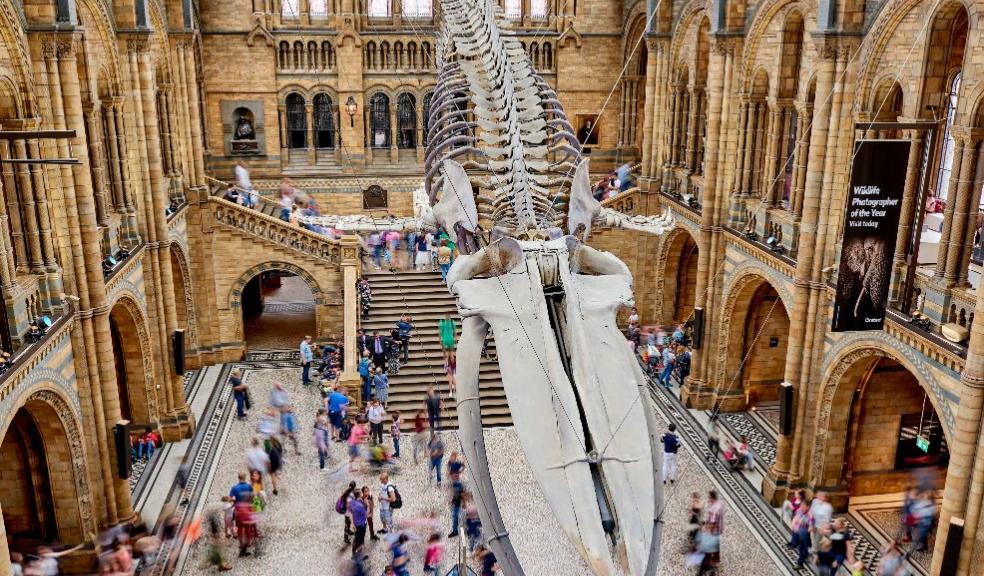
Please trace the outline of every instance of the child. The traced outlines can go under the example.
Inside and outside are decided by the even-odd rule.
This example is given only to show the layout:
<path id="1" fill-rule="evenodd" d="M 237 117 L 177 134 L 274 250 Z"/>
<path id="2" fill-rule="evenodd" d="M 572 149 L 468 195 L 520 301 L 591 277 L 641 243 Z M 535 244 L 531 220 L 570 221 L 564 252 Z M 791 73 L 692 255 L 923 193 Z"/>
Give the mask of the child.
<path id="1" fill-rule="evenodd" d="M 444 547 L 439 533 L 433 533 L 428 539 L 428 545 L 426 549 L 424 566 L 423 570 L 425 574 L 440 574 L 439 566 L 443 557 Z"/>
<path id="2" fill-rule="evenodd" d="M 354 424 L 351 416 L 347 416 L 343 419 L 342 426 L 339 431 L 339 437 L 340 441 L 344 441 L 348 440 L 351 434 Z"/>
<path id="3" fill-rule="evenodd" d="M 390 430 L 393 443 L 393 458 L 400 458 L 400 443 L 401 427 L 402 423 L 401 416 L 399 411 L 394 411 L 392 415 L 392 421 Z"/>
<path id="4" fill-rule="evenodd" d="M 235 538 L 236 534 L 234 518 L 235 506 L 235 500 L 230 496 L 227 495 L 222 497 L 224 520 L 225 534 L 227 538 Z"/>
<path id="5" fill-rule="evenodd" d="M 264 491 L 262 473 L 258 470 L 252 470 L 250 474 L 250 481 L 253 491 L 252 507 L 254 511 L 261 512 L 265 508 L 266 502 L 266 495 Z"/>
<path id="6" fill-rule="evenodd" d="M 297 424 L 296 416 L 293 411 L 292 406 L 288 405 L 282 408 L 281 417 L 283 432 L 293 445 L 295 454 L 300 456 L 300 453 L 296 436 Z"/>

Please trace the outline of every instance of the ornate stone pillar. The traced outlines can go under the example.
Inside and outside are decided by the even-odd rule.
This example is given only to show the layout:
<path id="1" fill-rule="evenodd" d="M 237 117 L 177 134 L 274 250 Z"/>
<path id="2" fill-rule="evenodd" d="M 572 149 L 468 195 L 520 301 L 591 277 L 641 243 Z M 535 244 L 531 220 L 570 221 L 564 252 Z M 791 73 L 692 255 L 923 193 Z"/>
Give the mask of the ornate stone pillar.
<path id="1" fill-rule="evenodd" d="M 740 174 L 741 187 L 740 188 L 740 198 L 746 198 L 751 195 L 753 166 L 753 156 L 756 146 L 756 136 L 758 128 L 759 112 L 762 103 L 750 99 L 747 105 L 748 109 L 745 127 L 745 144 L 743 148 L 744 157 L 742 163 L 742 170 Z"/>
<path id="2" fill-rule="evenodd" d="M 708 91 L 706 157 L 714 160 L 706 164 L 705 185 L 700 227 L 695 306 L 703 308 L 710 322 L 705 323 L 704 343 L 701 349 L 695 352 L 694 369 L 681 390 L 681 397 L 688 407 L 709 408 L 713 392 L 713 372 L 715 343 L 708 335 L 712 333 L 712 326 L 716 307 L 710 295 L 717 280 L 714 276 L 715 261 L 720 255 L 714 252 L 715 235 L 719 235 L 721 231 L 715 220 L 722 194 L 718 187 L 719 158 L 722 121 L 721 114 L 727 62 L 727 54 L 734 48 L 724 37 L 713 37 L 707 80 Z"/>
<path id="3" fill-rule="evenodd" d="M 811 126 L 810 118 L 812 113 L 812 107 L 804 106 L 798 110 L 797 119 L 797 128 L 796 157 L 793 172 L 792 194 L 790 210 L 798 222 L 802 214 L 803 195 L 807 166 L 807 156 L 809 149 L 809 133 Z"/>
<path id="4" fill-rule="evenodd" d="M 361 401 L 361 379 L 357 372 L 358 360 L 356 341 L 358 325 L 358 299 L 356 284 L 360 271 L 360 263 L 359 252 L 360 242 L 357 236 L 353 235 L 342 236 L 341 243 L 342 256 L 341 265 L 343 276 L 343 344 L 345 356 L 344 361 L 345 369 L 340 378 L 341 382 L 345 384 L 348 389 L 348 393 L 356 397 Z"/>
<path id="5" fill-rule="evenodd" d="M 966 363 L 960 377 L 959 403 L 948 465 L 943 501 L 940 513 L 931 573 L 940 574 L 943 554 L 939 552 L 945 549 L 951 520 L 964 520 L 964 551 L 973 551 L 975 538 L 980 517 L 980 488 L 972 489 L 972 477 L 980 485 L 982 478 L 976 478 L 984 472 L 984 438 L 980 438 L 982 413 L 984 405 L 984 291 L 978 291 L 973 324 L 971 324 Z M 967 574 L 967 567 L 971 554 L 962 552 L 958 574 Z M 969 514 L 968 501 L 972 492 L 977 508 L 973 514 Z"/>
<path id="6" fill-rule="evenodd" d="M 647 53 L 648 54 L 645 79 L 643 132 L 642 145 L 642 161 L 641 176 L 645 183 L 645 189 L 649 190 L 653 178 L 656 174 L 656 168 L 654 160 L 653 134 L 656 101 L 657 69 L 658 56 L 656 39 L 650 36 L 645 37 Z"/>
<path id="7" fill-rule="evenodd" d="M 167 410 L 162 426 L 165 437 L 173 440 L 188 435 L 193 427 L 184 396 L 181 376 L 173 373 L 172 363 L 173 345 L 171 337 L 177 325 L 172 272 L 170 264 L 170 242 L 168 238 L 165 210 L 167 203 L 166 177 L 163 171 L 161 149 L 152 143 L 159 141 L 160 133 L 155 95 L 155 75 L 149 50 L 138 51 L 139 77 L 143 107 L 143 120 L 144 124 L 153 221 L 148 223 L 148 231 L 153 230 L 147 247 L 154 289 L 153 297 L 147 299 L 156 304 L 158 344 L 160 352 L 157 365 L 159 376 L 165 383 Z"/>
<path id="8" fill-rule="evenodd" d="M 971 185 L 970 190 L 971 195 L 965 230 L 964 241 L 961 252 L 961 262 L 958 269 L 957 286 L 969 286 L 968 278 L 970 262 L 974 251 L 974 245 L 977 229 L 977 220 L 979 215 L 982 190 L 984 186 L 984 146 L 978 146 L 974 181 Z"/>
<path id="9" fill-rule="evenodd" d="M 424 126 L 423 109 L 423 100 L 415 108 L 416 123 L 415 132 L 416 158 L 418 163 L 423 163 L 425 159 L 425 150 L 423 126 Z"/>
<path id="10" fill-rule="evenodd" d="M 904 281 L 903 272 L 906 265 L 906 252 L 911 240 L 910 236 L 916 212 L 915 195 L 919 185 L 922 154 L 922 131 L 911 131 L 909 136 L 911 140 L 900 212 L 899 233 L 893 258 L 893 277 L 889 302 L 900 302 Z"/>
<path id="11" fill-rule="evenodd" d="M 21 213 L 23 230 L 27 252 L 27 265 L 31 273 L 40 274 L 44 271 L 43 255 L 41 249 L 40 234 L 35 199 L 35 192 L 31 177 L 29 166 L 25 164 L 15 164 L 18 204 L 17 208 Z M 25 140 L 13 140 L 11 144 L 11 157 L 18 159 L 28 159 Z M 31 130 L 37 128 L 32 121 L 26 121 L 10 127 L 17 129 Z"/>
<path id="12" fill-rule="evenodd" d="M 695 172 L 696 156 L 697 123 L 700 105 L 699 106 L 698 87 L 692 87 L 687 91 L 688 105 L 688 114 L 686 139 L 684 156 L 680 161 L 691 173 Z"/>
<path id="13" fill-rule="evenodd" d="M 790 326 L 805 326 L 809 307 L 811 281 L 814 258 L 819 257 L 816 248 L 816 226 L 819 216 L 824 176 L 824 166 L 831 121 L 832 95 L 837 65 L 835 60 L 837 52 L 827 45 L 827 38 L 821 38 L 819 42 L 822 56 L 817 62 L 816 85 L 816 104 L 814 111 L 804 198 L 802 222 L 800 228 L 799 249 L 794 280 L 794 299 L 790 317 Z M 794 435 L 779 435 L 776 460 L 763 482 L 763 494 L 773 503 L 781 502 L 785 497 L 793 473 L 792 462 Z M 800 378 L 804 353 L 804 333 L 791 330 L 787 351 L 784 380 L 793 385 L 798 398 L 797 405 L 797 425 L 802 421 L 807 396 L 806 391 L 807 383 Z"/>
<path id="14" fill-rule="evenodd" d="M 976 193 L 971 188 L 975 178 L 976 161 L 981 140 L 968 133 L 964 137 L 963 158 L 955 195 L 951 187 L 947 205 L 954 204 L 954 209 L 952 215 L 953 221 L 948 243 L 944 274 L 944 282 L 950 288 L 955 285 L 960 275 L 959 269 L 965 249 L 966 230 L 968 225 L 971 199 Z M 978 207 L 974 205 L 974 214 L 978 212 Z"/>
<path id="15" fill-rule="evenodd" d="M 17 175 L 16 164 L 4 163 L 0 169 L 4 187 L 7 191 L 5 200 L 7 205 L 6 211 L 10 219 L 10 231 L 11 239 L 14 249 L 14 259 L 17 273 L 26 273 L 28 269 L 28 256 L 27 243 L 19 207 Z M 10 142 L 1 143 L 3 151 L 3 156 L 7 158 L 14 158 L 14 149 Z"/>
<path id="16" fill-rule="evenodd" d="M 389 108 L 390 122 L 390 160 L 395 163 L 399 160 L 398 140 L 399 134 L 397 116 L 397 110 L 398 106 L 394 101 Z"/>
<path id="17" fill-rule="evenodd" d="M 955 138 L 950 177 L 948 183 L 946 203 L 943 220 L 938 256 L 934 274 L 934 279 L 943 279 L 946 269 L 947 256 L 950 245 L 953 227 L 954 213 L 957 200 L 957 191 L 960 185 L 960 181 L 963 177 L 964 161 L 971 159 L 965 157 L 966 140 L 960 135 L 960 127 L 953 127 L 952 132 Z"/>
<path id="18" fill-rule="evenodd" d="M 305 106 L 307 149 L 307 157 L 309 165 L 314 165 L 316 162 L 316 147 L 314 127 L 314 107 L 312 102 L 307 102 Z"/>
<path id="19" fill-rule="evenodd" d="M 98 428 L 100 455 L 103 475 L 102 484 L 107 505 L 108 523 L 116 523 L 133 517 L 128 481 L 117 478 L 111 467 L 115 454 L 110 441 L 113 426 L 122 419 L 109 320 L 109 308 L 102 272 L 95 204 L 88 155 L 86 131 L 76 59 L 76 43 L 80 40 L 73 35 L 58 38 L 58 75 L 63 106 L 65 127 L 77 131 L 71 147 L 80 164 L 71 167 L 74 191 L 68 205 L 74 204 L 74 213 L 69 213 L 70 226 L 78 228 L 78 245 L 76 263 L 82 267 L 77 276 L 78 286 L 85 285 L 84 300 L 80 294 L 80 315 L 84 348 L 90 370 L 89 385 L 100 389 L 93 394 Z"/>
<path id="20" fill-rule="evenodd" d="M 778 102 L 770 112 L 769 130 L 768 137 L 765 166 L 762 177 L 762 192 L 761 196 L 765 204 L 770 207 L 776 206 L 778 202 L 776 191 L 777 178 L 779 171 L 779 159 L 782 154 L 781 147 L 784 112 L 781 105 Z"/>
<path id="21" fill-rule="evenodd" d="M 186 54 L 184 62 L 186 72 L 185 77 L 189 104 L 191 139 L 193 170 L 190 179 L 191 185 L 195 187 L 205 186 L 204 149 L 202 129 L 200 120 L 201 114 L 199 84 L 197 78 L 196 51 L 194 45 L 190 44 L 185 47 Z"/>

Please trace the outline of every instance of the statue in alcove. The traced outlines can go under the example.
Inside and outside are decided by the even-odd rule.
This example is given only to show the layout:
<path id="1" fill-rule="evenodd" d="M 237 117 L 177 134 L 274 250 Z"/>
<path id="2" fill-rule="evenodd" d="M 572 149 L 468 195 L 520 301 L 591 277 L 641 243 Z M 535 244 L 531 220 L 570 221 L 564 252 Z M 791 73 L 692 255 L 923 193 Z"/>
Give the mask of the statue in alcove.
<path id="1" fill-rule="evenodd" d="M 249 117 L 245 114 L 241 113 L 238 117 L 237 124 L 234 135 L 234 140 L 255 140 L 256 136 L 253 124 Z"/>

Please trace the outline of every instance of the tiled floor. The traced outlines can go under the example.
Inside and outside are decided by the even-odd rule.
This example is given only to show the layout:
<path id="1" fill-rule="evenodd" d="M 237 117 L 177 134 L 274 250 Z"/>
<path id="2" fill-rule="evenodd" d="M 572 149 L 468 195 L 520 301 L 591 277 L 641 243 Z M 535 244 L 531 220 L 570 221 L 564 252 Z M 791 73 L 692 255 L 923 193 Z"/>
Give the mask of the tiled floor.
<path id="1" fill-rule="evenodd" d="M 301 421 L 301 456 L 288 456 L 280 495 L 273 497 L 264 519 L 268 544 L 262 557 L 234 558 L 234 548 L 230 543 L 230 559 L 237 574 L 275 574 L 289 568 L 291 574 L 336 573 L 346 558 L 342 543 L 342 518 L 333 511 L 334 501 L 350 478 L 342 461 L 343 449 L 334 446 L 332 463 L 337 473 L 319 473 L 310 440 L 311 417 L 319 402 L 316 392 L 298 386 L 298 369 L 258 368 L 254 363 L 245 376 L 258 406 L 262 404 L 275 380 L 287 382 Z M 528 574 L 547 575 L 560 574 L 581 576 L 589 573 L 571 542 L 562 535 L 545 504 L 512 428 L 488 430 L 487 434 L 493 478 L 507 526 Z M 713 488 L 721 490 L 687 450 L 680 457 L 680 481 L 667 492 L 662 561 L 659 574 L 668 576 L 691 573 L 682 564 L 687 505 L 691 491 L 703 494 Z M 198 488 L 205 491 L 201 506 L 214 502 L 234 483 L 236 471 L 243 467 L 243 452 L 255 428 L 258 409 L 245 422 L 229 419 L 223 439 L 214 443 L 221 447 L 212 469 L 204 471 Z M 753 535 L 749 524 L 737 518 L 738 511 L 732 509 L 723 540 L 723 564 L 720 574 L 785 574 Z M 428 485 L 425 464 L 413 465 L 407 437 L 400 471 L 394 477 L 406 504 L 397 516 L 404 519 L 423 516 L 430 510 L 436 511 L 445 531 L 448 521 L 447 493 Z M 183 574 L 204 574 L 202 545 L 194 546 L 183 562 Z M 372 574 L 380 572 L 387 555 L 381 545 L 371 546 Z M 421 548 L 412 546 L 413 574 L 418 574 L 421 567 Z M 373 473 L 358 473 L 353 479 L 373 487 L 377 482 Z M 448 432 L 448 448 L 456 441 Z M 230 402 L 223 410 L 233 410 Z"/>
<path id="2" fill-rule="evenodd" d="M 307 285 L 300 277 L 290 276 L 281 279 L 280 288 L 265 290 L 265 305 L 263 315 L 245 319 L 244 328 L 248 349 L 289 349 L 296 348 L 304 334 L 315 334 L 315 314 L 313 297 Z"/>

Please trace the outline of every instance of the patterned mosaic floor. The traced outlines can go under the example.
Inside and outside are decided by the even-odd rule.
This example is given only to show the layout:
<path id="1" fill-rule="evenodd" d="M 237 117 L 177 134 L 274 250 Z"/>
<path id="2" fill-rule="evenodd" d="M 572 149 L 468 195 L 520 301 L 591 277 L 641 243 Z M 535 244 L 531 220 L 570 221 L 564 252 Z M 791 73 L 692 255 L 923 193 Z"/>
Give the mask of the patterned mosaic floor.
<path id="1" fill-rule="evenodd" d="M 285 488 L 275 500 L 269 516 L 270 534 L 279 544 L 261 558 L 236 559 L 235 573 L 266 574 L 310 563 L 311 573 L 324 572 L 334 574 L 340 542 L 339 518 L 327 512 L 344 477 L 318 474 L 316 462 L 311 459 L 309 438 L 304 434 L 300 448 L 306 455 L 287 459 Z M 531 574 L 588 574 L 568 540 L 558 536 L 559 529 L 546 509 L 512 429 L 489 431 L 490 453 L 494 479 L 508 527 Z M 228 489 L 229 477 L 241 464 L 242 443 L 248 439 L 254 421 L 238 422 L 228 418 L 233 409 L 228 386 L 218 385 L 190 452 L 193 464 L 188 484 L 184 489 L 172 488 L 172 498 L 177 514 L 186 521 Z M 692 572 L 684 567 L 682 550 L 686 521 L 686 508 L 691 491 L 702 493 L 723 487 L 706 473 L 705 465 L 688 451 L 680 453 L 680 481 L 667 495 L 661 576 L 688 574 Z M 774 564 L 772 556 L 759 542 L 747 521 L 737 519 L 737 511 L 730 511 L 731 503 L 727 498 L 730 519 L 723 543 L 722 575 L 755 574 L 785 574 L 789 571 Z M 236 365 L 246 368 L 248 383 L 257 387 L 258 398 L 264 398 L 262 387 L 279 378 L 286 382 L 296 382 L 299 372 L 292 352 L 287 352 L 281 360 L 272 352 L 263 352 L 264 359 Z M 443 493 L 418 487 L 425 469 L 406 464 L 397 479 L 405 496 L 408 492 L 415 501 L 407 506 L 439 507 L 441 522 L 447 522 Z M 179 564 L 180 574 L 203 574 L 197 546 Z M 167 557 L 177 559 L 177 552 L 168 551 L 160 560 L 155 573 L 160 574 Z M 294 402 L 300 404 L 307 389 L 295 392 Z M 222 368 L 220 381 L 224 381 L 232 365 Z M 414 554 L 414 563 L 419 569 L 419 558 Z"/>

